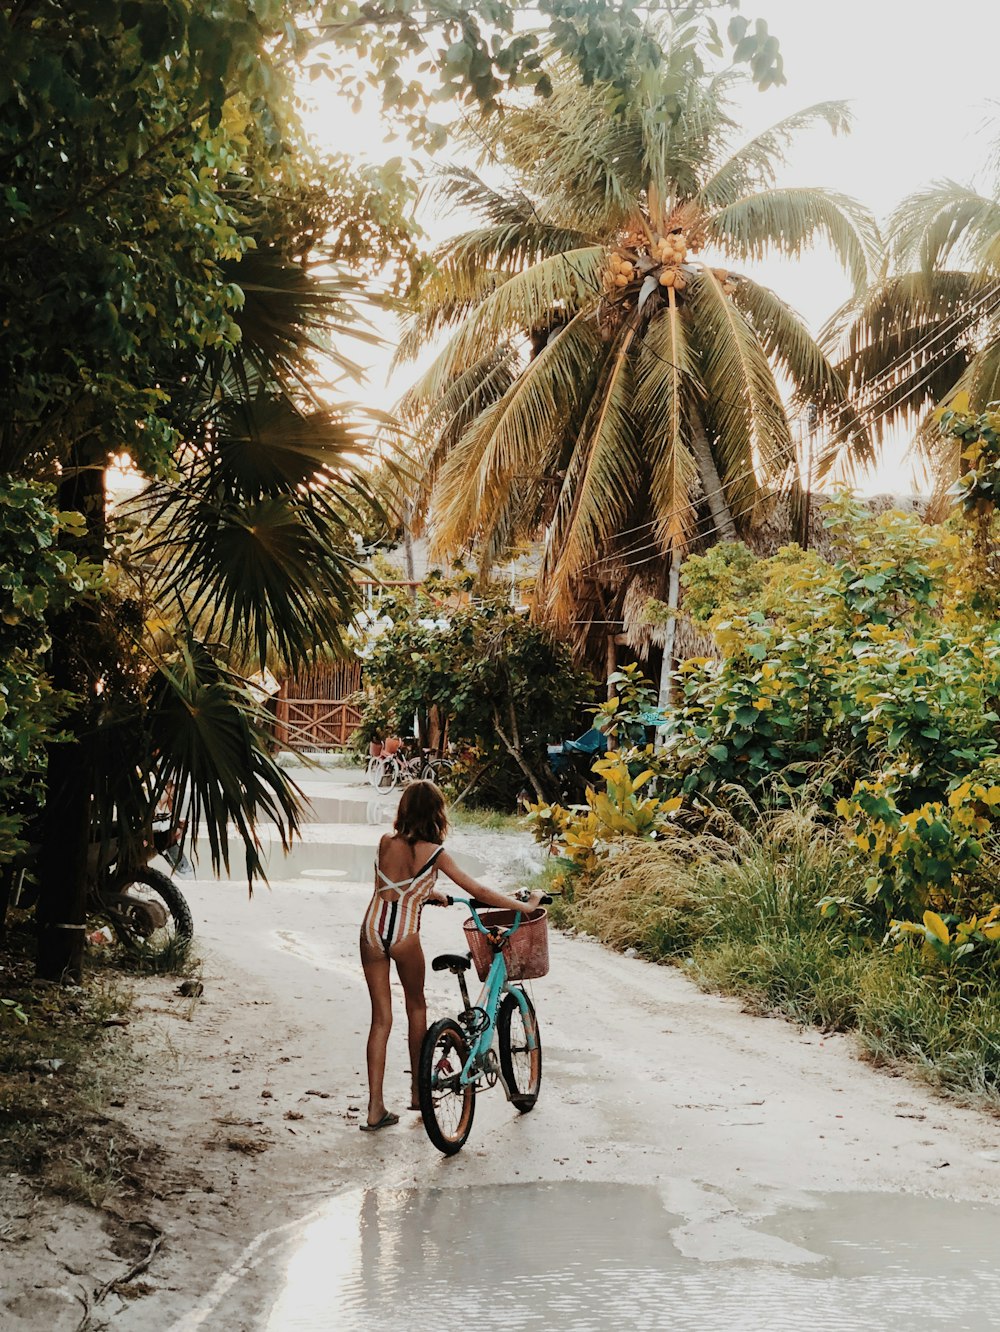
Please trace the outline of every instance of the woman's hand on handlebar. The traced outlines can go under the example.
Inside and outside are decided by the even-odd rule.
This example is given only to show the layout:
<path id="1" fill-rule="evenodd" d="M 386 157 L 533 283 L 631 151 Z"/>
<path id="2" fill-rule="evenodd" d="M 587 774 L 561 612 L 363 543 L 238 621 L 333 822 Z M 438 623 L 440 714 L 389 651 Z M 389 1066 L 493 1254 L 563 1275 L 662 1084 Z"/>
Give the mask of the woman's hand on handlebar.
<path id="1" fill-rule="evenodd" d="M 535 911 L 541 904 L 551 902 L 551 897 L 538 890 L 530 891 L 523 888 L 516 892 L 515 898 L 519 904 L 519 908 L 522 912 L 529 913 Z"/>

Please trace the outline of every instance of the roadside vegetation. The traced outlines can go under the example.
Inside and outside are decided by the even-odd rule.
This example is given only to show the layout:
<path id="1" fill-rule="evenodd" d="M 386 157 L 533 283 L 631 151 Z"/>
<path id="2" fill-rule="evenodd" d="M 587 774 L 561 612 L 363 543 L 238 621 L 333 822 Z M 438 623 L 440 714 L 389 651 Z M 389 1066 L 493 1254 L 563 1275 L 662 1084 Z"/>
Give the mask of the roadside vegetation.
<path id="1" fill-rule="evenodd" d="M 995 578 L 983 559 L 995 540 L 991 471 L 985 464 L 960 488 L 970 517 L 931 527 L 902 512 L 871 516 L 846 497 L 828 507 L 831 557 L 789 546 L 763 559 L 739 545 L 720 546 L 686 565 L 687 611 L 711 627 L 719 655 L 683 664 L 681 696 L 665 718 L 664 744 L 623 747 L 596 764 L 585 807 L 537 804 L 530 815 L 538 837 L 554 850 L 566 884 L 563 921 L 651 959 L 679 961 L 703 984 L 742 997 L 751 1008 L 834 1030 L 855 1029 L 873 1060 L 911 1060 L 928 1080 L 949 1090 L 1000 1096 L 1000 743 L 1000 651 Z M 648 682 L 631 670 L 597 718 L 614 736 L 649 705 Z M 993 447 L 993 416 L 944 415 L 942 429 L 961 435 L 967 455 L 980 459 Z"/>

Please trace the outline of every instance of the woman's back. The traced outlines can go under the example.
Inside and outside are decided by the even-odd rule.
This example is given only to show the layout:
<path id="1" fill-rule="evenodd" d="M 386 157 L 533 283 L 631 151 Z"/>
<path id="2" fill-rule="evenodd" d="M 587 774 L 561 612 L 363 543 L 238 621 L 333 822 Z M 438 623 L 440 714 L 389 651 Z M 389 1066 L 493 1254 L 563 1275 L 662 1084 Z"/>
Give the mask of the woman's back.
<path id="1" fill-rule="evenodd" d="M 389 895 L 394 889 L 407 888 L 416 880 L 422 879 L 426 870 L 430 869 L 434 860 L 441 849 L 440 844 L 422 841 L 411 842 L 398 834 L 386 834 L 380 841 L 376 859 L 376 890 Z"/>

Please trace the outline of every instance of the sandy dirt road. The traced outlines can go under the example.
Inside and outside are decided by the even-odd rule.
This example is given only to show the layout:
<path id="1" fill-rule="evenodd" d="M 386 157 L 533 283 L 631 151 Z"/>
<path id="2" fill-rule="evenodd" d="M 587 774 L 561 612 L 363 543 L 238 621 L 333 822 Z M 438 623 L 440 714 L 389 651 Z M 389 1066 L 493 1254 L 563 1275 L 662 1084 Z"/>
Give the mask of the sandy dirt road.
<path id="1" fill-rule="evenodd" d="M 496 1090 L 479 1101 L 471 1141 L 456 1159 L 440 1158 L 406 1105 L 408 1087 L 402 1013 L 391 1038 L 387 1102 L 401 1112 L 401 1125 L 375 1135 L 362 1134 L 367 999 L 356 955 L 357 925 L 371 890 L 366 867 L 383 826 L 365 821 L 363 791 L 313 784 L 329 816 L 357 813 L 358 823 L 315 824 L 291 869 L 248 902 L 241 882 L 189 884 L 202 956 L 203 1001 L 183 1000 L 165 980 L 150 984 L 137 1025 L 143 1063 L 118 1115 L 128 1130 L 150 1140 L 150 1195 L 141 1215 L 164 1236 L 147 1272 L 94 1307 L 90 1326 L 141 1332 L 245 1329 L 249 1332 L 324 1332 L 329 1328 L 420 1329 L 423 1315 L 392 1302 L 434 1245 L 499 1228 L 507 1235 L 506 1272 L 534 1257 L 541 1289 L 547 1273 L 576 1264 L 576 1293 L 586 1288 L 588 1243 L 601 1234 L 601 1249 L 685 1285 L 690 1322 L 674 1316 L 671 1327 L 992 1327 L 999 1287 L 991 1269 L 1000 1223 L 991 1205 L 1000 1190 L 1000 1124 L 935 1098 L 904 1078 L 873 1071 L 858 1060 L 851 1041 L 745 1015 L 737 1003 L 701 994 L 680 972 L 612 954 L 591 940 L 558 935 L 551 939 L 551 975 L 533 984 L 544 1039 L 545 1085 L 534 1114 L 518 1117 Z M 12 1332 L 60 1332 L 80 1325 L 79 1289 L 93 1289 L 130 1265 L 128 1247 L 112 1244 L 91 1215 L 45 1203 L 34 1216 L 48 1231 L 44 1248 L 24 1217 L 10 1222 L 20 1242 L 0 1248 L 0 1322 Z M 821 1289 L 842 1310 L 836 1236 L 817 1239 L 815 1217 L 844 1207 L 841 1230 L 863 1235 L 885 1204 L 882 1230 L 900 1229 L 916 1267 L 893 1254 L 859 1263 L 858 1280 L 872 1278 L 873 1313 L 818 1318 Z M 450 844 L 495 884 L 516 879 L 531 845 L 517 834 L 456 832 Z M 934 1282 L 951 1261 L 979 1284 L 967 1302 L 924 1324 L 906 1313 L 921 1273 Z M 618 1264 L 576 1313 L 561 1295 L 539 1327 L 600 1328 L 598 1305 L 623 1269 Z M 461 947 L 461 913 L 457 909 L 425 912 L 426 954 Z M 656 1328 L 666 1294 L 631 1307 L 636 1281 L 616 1296 L 619 1325 Z M 428 974 L 431 1016 L 454 1009 L 454 979 Z M 970 1235 L 966 1253 L 944 1254 L 944 1233 Z M 509 1308 L 492 1318 L 480 1308 L 478 1327 L 511 1327 Z M 133 1227 L 135 1254 L 150 1232 Z M 747 1311 L 759 1285 L 759 1322 Z M 722 1290 L 735 1271 L 745 1278 Z"/>

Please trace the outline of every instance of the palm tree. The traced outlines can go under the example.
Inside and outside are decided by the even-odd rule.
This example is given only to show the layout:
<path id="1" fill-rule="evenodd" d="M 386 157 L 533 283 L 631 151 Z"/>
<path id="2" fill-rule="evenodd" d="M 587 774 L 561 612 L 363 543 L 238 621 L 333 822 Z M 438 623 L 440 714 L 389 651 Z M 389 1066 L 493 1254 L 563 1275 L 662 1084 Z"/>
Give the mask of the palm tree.
<path id="1" fill-rule="evenodd" d="M 944 442 L 933 420 L 933 408 L 960 393 L 967 394 L 971 407 L 980 410 L 1000 397 L 1000 159 L 994 165 L 992 186 L 983 193 L 949 179 L 935 182 L 902 200 L 887 226 L 887 261 L 879 279 L 865 294 L 847 303 L 833 318 L 822 335 L 876 440 L 902 425 L 913 427 L 916 443 L 947 481 L 959 465 L 954 441 Z"/>
<path id="2" fill-rule="evenodd" d="M 425 460 L 419 474 L 418 513 L 429 512 L 434 543 L 441 554 L 474 548 L 485 567 L 519 539 L 546 532 L 538 610 L 562 626 L 582 621 L 581 646 L 590 621 L 619 622 L 629 590 L 640 576 L 649 592 L 663 585 L 686 549 L 720 536 L 734 539 L 761 518 L 769 489 L 793 482 L 797 455 L 785 386 L 794 404 L 810 403 L 837 438 L 863 457 L 869 438 L 855 419 L 844 383 L 802 321 L 782 299 L 736 266 L 772 253 L 797 257 L 818 238 L 830 243 L 859 292 L 865 290 L 880 241 L 872 217 L 852 199 L 823 188 L 789 188 L 776 183 L 785 148 L 799 132 L 819 122 L 839 133 L 849 122 L 843 103 L 823 103 L 799 112 L 734 150 L 735 124 L 727 111 L 732 75 L 687 79 L 674 117 L 661 109 L 678 86 L 669 59 L 655 83 L 640 82 L 624 102 L 608 88 L 559 81 L 552 98 L 466 130 L 465 143 L 479 142 L 481 162 L 501 165 L 515 184 L 497 189 L 469 168 L 451 167 L 441 181 L 447 201 L 475 210 L 482 222 L 441 246 L 398 350 L 404 360 L 445 330 L 452 336 L 403 402 Z"/>
<path id="3" fill-rule="evenodd" d="M 233 267 L 232 280 L 241 284 L 240 339 L 163 368 L 180 439 L 170 471 L 121 512 L 105 517 L 106 444 L 68 472 L 60 499 L 91 514 L 85 542 L 104 568 L 103 592 L 52 627 L 64 678 L 56 682 L 78 696 L 67 725 L 74 739 L 51 747 L 42 843 L 40 971 L 51 977 L 80 974 L 80 939 L 53 922 L 83 920 L 85 897 L 80 857 L 90 839 L 117 838 L 124 858 L 141 851 L 157 801 L 170 788 L 182 798 L 174 812 L 207 838 L 213 864 L 228 863 L 233 829 L 245 852 L 248 877 L 264 872 L 256 825 L 273 822 L 285 847 L 299 826 L 301 793 L 274 759 L 267 723 L 246 679 L 267 666 L 290 674 L 322 654 L 346 651 L 344 632 L 358 604 L 352 528 L 368 526 L 382 511 L 365 466 L 367 444 L 349 406 L 331 408 L 311 385 L 323 385 L 320 358 L 338 362 L 336 336 L 354 330 L 362 289 L 357 279 L 328 272 L 329 252 L 310 264 L 318 203 L 308 197 L 246 219 L 255 244 Z"/>

